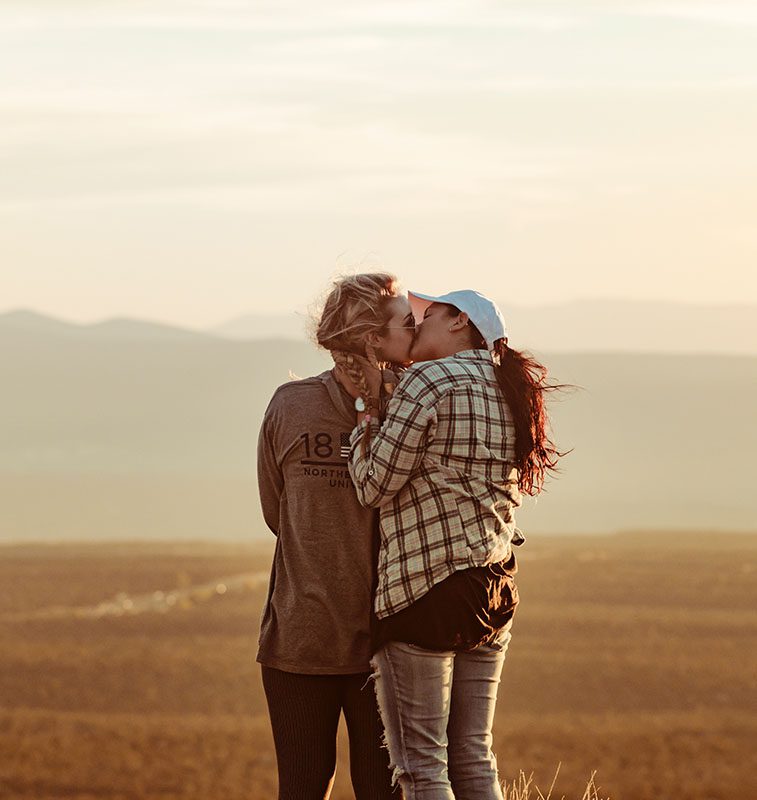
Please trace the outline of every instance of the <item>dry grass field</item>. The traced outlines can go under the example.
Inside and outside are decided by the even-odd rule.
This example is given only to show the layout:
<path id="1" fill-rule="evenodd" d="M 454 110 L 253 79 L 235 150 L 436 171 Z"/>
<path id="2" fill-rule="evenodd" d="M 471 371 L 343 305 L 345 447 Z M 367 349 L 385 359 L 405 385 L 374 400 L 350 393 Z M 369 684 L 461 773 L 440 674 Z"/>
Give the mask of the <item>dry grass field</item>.
<path id="1" fill-rule="evenodd" d="M 276 793 L 275 761 L 255 652 L 259 616 L 267 585 L 254 575 L 267 572 L 273 544 L 262 542 L 243 545 L 226 543 L 7 545 L 0 548 L 0 798 L 132 800 L 138 798 L 269 799 Z M 612 536 L 530 538 L 520 555 L 521 604 L 505 669 L 494 731 L 502 776 L 513 781 L 523 769 L 545 792 L 561 762 L 553 797 L 580 798 L 594 769 L 600 795 L 619 800 L 713 800 L 757 797 L 757 668 L 757 535 L 644 533 Z M 333 799 L 351 798 L 344 737 Z"/>

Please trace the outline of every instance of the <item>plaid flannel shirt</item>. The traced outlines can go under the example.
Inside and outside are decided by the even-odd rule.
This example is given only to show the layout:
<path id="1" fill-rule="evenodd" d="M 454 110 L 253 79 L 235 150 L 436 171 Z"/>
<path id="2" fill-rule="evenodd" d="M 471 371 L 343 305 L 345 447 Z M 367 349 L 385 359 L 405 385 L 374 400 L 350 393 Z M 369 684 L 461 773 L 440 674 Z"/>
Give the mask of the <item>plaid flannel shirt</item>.
<path id="1" fill-rule="evenodd" d="M 509 557 L 511 545 L 524 541 L 514 522 L 513 509 L 522 504 L 515 461 L 515 436 L 513 420 L 496 379 L 491 354 L 481 349 L 462 351 L 450 357 L 412 365 L 404 374 L 389 402 L 383 424 L 371 419 L 371 440 L 363 455 L 362 440 L 367 422 L 362 422 L 351 432 L 349 469 L 361 504 L 380 508 L 380 545 L 375 610 L 379 619 L 404 609 L 456 570 L 485 565 Z"/>

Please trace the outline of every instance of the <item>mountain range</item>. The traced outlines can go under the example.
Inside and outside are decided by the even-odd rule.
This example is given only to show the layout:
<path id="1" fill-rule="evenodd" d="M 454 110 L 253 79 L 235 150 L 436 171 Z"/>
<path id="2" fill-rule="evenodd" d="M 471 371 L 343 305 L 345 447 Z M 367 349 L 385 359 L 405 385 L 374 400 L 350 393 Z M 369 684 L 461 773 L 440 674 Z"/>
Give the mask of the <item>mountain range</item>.
<path id="1" fill-rule="evenodd" d="M 258 507 L 255 471 L 256 434 L 266 405 L 277 384 L 330 368 L 329 357 L 306 342 L 293 340 L 234 340 L 211 334 L 126 321 L 82 328 L 77 334 L 46 319 L 7 315 L 0 319 L 0 508 L 0 539 L 226 538 L 267 535 Z M 757 494 L 753 491 L 754 457 L 757 447 L 757 358 L 747 355 L 608 353 L 544 353 L 552 378 L 578 387 L 555 398 L 550 406 L 557 445 L 572 452 L 563 459 L 561 474 L 538 499 L 527 499 L 518 519 L 524 532 L 605 532 L 629 529 L 755 529 L 757 520 Z"/>
<path id="2" fill-rule="evenodd" d="M 511 347 L 542 352 L 615 352 L 700 353 L 757 355 L 757 307 L 750 305 L 687 305 L 671 303 L 611 299 L 601 300 L 591 299 L 549 306 L 529 307 L 500 304 L 507 322 Z M 245 314 L 202 330 L 131 318 L 113 318 L 89 324 L 72 323 L 27 309 L 17 309 L 0 315 L 0 330 L 17 330 L 71 337 L 96 337 L 114 340 L 138 339 L 185 340 L 207 337 L 240 340 L 284 339 L 304 342 L 311 322 L 307 313 L 272 314 L 256 313 Z"/>

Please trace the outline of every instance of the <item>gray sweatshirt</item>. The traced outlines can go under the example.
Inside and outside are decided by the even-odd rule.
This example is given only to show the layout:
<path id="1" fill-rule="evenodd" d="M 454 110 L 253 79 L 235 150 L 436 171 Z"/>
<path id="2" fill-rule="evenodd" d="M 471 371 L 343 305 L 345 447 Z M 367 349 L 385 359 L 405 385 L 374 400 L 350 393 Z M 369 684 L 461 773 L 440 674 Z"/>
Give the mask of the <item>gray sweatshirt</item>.
<path id="1" fill-rule="evenodd" d="M 284 384 L 276 390 L 264 416 L 258 442 L 258 482 L 264 519 L 277 538 L 268 594 L 261 622 L 257 660 L 264 665 L 290 672 L 313 674 L 347 674 L 369 671 L 370 648 L 370 620 L 375 573 L 376 511 L 360 506 L 347 469 L 350 433 L 355 426 L 354 402 L 328 371 L 316 376 Z"/>

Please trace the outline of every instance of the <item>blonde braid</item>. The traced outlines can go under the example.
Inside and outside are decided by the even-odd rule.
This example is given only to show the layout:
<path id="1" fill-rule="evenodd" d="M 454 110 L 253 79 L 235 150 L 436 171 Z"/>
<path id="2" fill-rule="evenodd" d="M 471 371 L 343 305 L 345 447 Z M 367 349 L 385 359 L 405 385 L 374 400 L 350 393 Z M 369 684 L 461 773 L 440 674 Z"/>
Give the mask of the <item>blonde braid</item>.
<path id="1" fill-rule="evenodd" d="M 400 296 L 396 277 L 388 273 L 362 273 L 356 275 L 346 276 L 334 282 L 333 288 L 326 299 L 314 332 L 318 345 L 329 350 L 336 365 L 345 371 L 359 391 L 365 402 L 367 409 L 380 409 L 380 398 L 373 398 L 369 389 L 367 377 L 357 354 L 365 353 L 370 363 L 381 370 L 376 351 L 366 341 L 368 334 L 382 332 L 391 315 L 390 300 Z M 367 426 L 362 442 L 364 455 L 370 435 L 370 426 Z M 394 388 L 385 384 L 388 394 Z"/>
<path id="2" fill-rule="evenodd" d="M 365 350 L 367 359 L 371 365 L 378 369 L 381 369 L 381 366 L 378 360 L 375 348 L 370 343 L 366 341 L 365 344 Z"/>
<path id="3" fill-rule="evenodd" d="M 381 371 L 383 376 L 383 369 L 381 364 L 378 360 L 377 354 L 375 348 L 370 343 L 366 342 L 365 347 L 367 359 L 373 366 Z M 391 396 L 395 388 L 396 384 L 388 381 L 383 382 L 383 387 L 387 397 Z"/>
<path id="4" fill-rule="evenodd" d="M 342 351 L 331 351 L 335 364 L 341 367 L 347 372 L 351 379 L 359 388 L 365 403 L 366 410 L 370 411 L 371 408 L 378 408 L 378 400 L 371 397 L 364 370 L 355 360 L 354 354 Z M 367 450 L 367 445 L 370 438 L 370 425 L 367 425 L 363 434 L 361 441 L 361 452 L 364 457 Z"/>
<path id="5" fill-rule="evenodd" d="M 331 351 L 335 363 L 346 371 L 354 384 L 360 389 L 360 396 L 364 399 L 367 409 L 373 408 L 377 408 L 377 400 L 371 396 L 364 370 L 356 361 L 354 354 L 342 351 Z"/>

